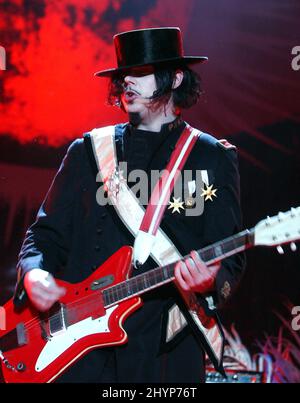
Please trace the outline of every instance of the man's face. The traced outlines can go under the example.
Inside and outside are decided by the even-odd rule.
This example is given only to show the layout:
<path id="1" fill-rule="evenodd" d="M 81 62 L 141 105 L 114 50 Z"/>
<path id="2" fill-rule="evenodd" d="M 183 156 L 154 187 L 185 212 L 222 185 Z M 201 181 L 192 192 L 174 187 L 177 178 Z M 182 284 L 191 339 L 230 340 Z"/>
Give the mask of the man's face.
<path id="1" fill-rule="evenodd" d="M 154 73 L 153 68 L 149 67 L 144 67 L 138 69 L 136 68 L 128 73 L 124 78 L 124 91 L 121 97 L 122 102 L 126 112 L 129 113 L 138 113 L 142 116 L 149 112 L 149 108 L 151 103 L 151 99 L 149 99 L 157 89 L 155 77 Z"/>

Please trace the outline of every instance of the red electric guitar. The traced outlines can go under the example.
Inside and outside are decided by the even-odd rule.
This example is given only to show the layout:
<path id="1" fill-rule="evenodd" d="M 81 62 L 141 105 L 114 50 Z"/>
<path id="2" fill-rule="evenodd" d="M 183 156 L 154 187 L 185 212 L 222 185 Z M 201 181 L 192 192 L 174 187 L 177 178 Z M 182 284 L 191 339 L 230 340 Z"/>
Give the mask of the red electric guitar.
<path id="1" fill-rule="evenodd" d="M 11 300 L 5 304 L 0 313 L 6 317 L 5 330 L 0 330 L 0 361 L 5 382 L 51 382 L 83 355 L 96 348 L 127 343 L 127 335 L 121 325 L 128 316 L 143 304 L 139 295 L 174 280 L 174 269 L 176 262 L 130 278 L 132 255 L 132 247 L 123 247 L 112 256 L 89 277 L 81 283 L 71 284 L 58 280 L 57 282 L 67 289 L 66 295 L 46 313 L 40 313 L 28 303 L 22 309 L 16 308 Z M 297 246 L 292 242 L 300 238 L 300 206 L 285 213 L 280 213 L 276 216 L 262 221 L 251 230 L 247 230 L 198 251 L 203 261 L 209 265 L 250 247 L 261 245 L 278 247 L 278 251 L 282 254 L 281 244 L 290 243 L 293 251 Z"/>

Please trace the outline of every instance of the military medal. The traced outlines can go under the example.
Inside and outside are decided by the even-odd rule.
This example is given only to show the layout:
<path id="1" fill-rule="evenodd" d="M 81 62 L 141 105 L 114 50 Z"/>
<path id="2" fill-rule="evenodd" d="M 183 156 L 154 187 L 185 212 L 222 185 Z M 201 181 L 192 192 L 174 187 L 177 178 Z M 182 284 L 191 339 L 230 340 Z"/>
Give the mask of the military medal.
<path id="1" fill-rule="evenodd" d="M 188 186 L 189 196 L 185 198 L 185 202 L 186 208 L 193 208 L 195 204 L 195 198 L 193 196 L 196 190 L 196 186 L 195 181 L 190 181 L 189 183 L 188 181 Z"/>
<path id="2" fill-rule="evenodd" d="M 213 189 L 213 185 L 211 185 L 209 186 L 204 184 L 206 187 L 206 189 L 201 188 L 202 192 L 201 197 L 205 197 L 205 201 L 209 200 L 213 201 L 213 200 L 212 196 L 217 197 L 216 193 L 217 189 Z"/>
<path id="3" fill-rule="evenodd" d="M 186 208 L 190 208 L 194 207 L 195 203 L 195 199 L 194 198 L 189 196 L 189 197 L 186 198 L 185 201 Z"/>
<path id="4" fill-rule="evenodd" d="M 123 171 L 120 171 L 117 167 L 115 170 L 107 180 L 106 182 L 105 180 L 105 190 L 109 192 L 109 194 L 116 198 L 117 197 L 122 183 L 126 183 L 126 179 L 123 176 Z"/>
<path id="5" fill-rule="evenodd" d="M 184 202 L 180 202 L 180 197 L 178 198 L 174 198 L 173 196 L 173 202 L 170 202 L 169 200 L 170 207 L 169 205 L 168 209 L 172 209 L 173 208 L 172 214 L 173 213 L 178 212 L 178 213 L 182 212 L 180 210 L 180 208 L 184 210 L 183 203 L 184 205 Z"/>

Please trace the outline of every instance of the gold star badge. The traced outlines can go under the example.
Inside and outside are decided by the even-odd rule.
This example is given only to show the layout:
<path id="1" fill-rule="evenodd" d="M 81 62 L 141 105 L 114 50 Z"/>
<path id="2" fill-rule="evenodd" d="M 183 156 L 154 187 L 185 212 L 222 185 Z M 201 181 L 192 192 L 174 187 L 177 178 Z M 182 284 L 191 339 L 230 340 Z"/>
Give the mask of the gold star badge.
<path id="1" fill-rule="evenodd" d="M 180 198 L 176 199 L 173 196 L 173 202 L 169 202 L 170 206 L 167 208 L 169 209 L 173 208 L 172 214 L 173 213 L 177 212 L 180 213 L 180 208 L 184 210 L 183 203 L 184 205 L 184 202 L 180 202 Z"/>
<path id="2" fill-rule="evenodd" d="M 216 193 L 217 189 L 213 189 L 213 185 L 207 186 L 209 185 L 205 185 L 206 187 L 206 189 L 201 188 L 202 192 L 201 196 L 205 197 L 205 201 L 207 201 L 209 198 L 212 202 L 213 201 L 212 196 L 217 197 Z"/>

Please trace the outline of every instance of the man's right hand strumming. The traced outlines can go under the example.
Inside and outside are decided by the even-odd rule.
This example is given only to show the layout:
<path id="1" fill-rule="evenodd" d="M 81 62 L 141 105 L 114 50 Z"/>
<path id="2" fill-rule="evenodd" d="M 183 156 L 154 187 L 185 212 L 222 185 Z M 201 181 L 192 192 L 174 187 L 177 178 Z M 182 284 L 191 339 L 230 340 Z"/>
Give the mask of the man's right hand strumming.
<path id="1" fill-rule="evenodd" d="M 32 303 L 38 310 L 43 312 L 47 310 L 57 301 L 63 296 L 65 295 L 66 290 L 64 287 L 60 287 L 56 282 L 53 276 L 48 272 L 44 270 L 40 269 L 33 269 L 26 273 L 24 280 L 24 286 L 29 298 Z"/>

